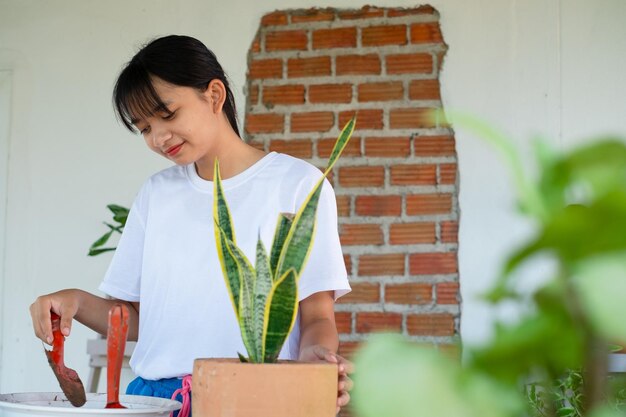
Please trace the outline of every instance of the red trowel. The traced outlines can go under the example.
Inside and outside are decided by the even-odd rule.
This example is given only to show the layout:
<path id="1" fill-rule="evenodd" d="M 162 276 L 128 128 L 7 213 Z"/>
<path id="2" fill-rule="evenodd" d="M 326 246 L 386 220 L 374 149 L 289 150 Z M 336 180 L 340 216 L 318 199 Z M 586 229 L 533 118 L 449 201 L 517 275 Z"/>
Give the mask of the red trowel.
<path id="1" fill-rule="evenodd" d="M 51 317 L 53 336 L 52 350 L 50 351 L 44 348 L 48 361 L 58 381 L 63 392 L 72 405 L 76 407 L 80 407 L 84 405 L 86 401 L 86 396 L 84 386 L 77 373 L 72 369 L 66 367 L 64 363 L 64 344 L 65 338 L 60 329 L 60 317 L 56 314 L 52 312 Z"/>
<path id="2" fill-rule="evenodd" d="M 122 304 L 116 304 L 109 310 L 109 317 L 107 339 L 107 404 L 105 408 L 127 408 L 119 403 L 119 390 L 120 376 L 126 341 L 128 330 L 129 312 L 127 307 Z"/>

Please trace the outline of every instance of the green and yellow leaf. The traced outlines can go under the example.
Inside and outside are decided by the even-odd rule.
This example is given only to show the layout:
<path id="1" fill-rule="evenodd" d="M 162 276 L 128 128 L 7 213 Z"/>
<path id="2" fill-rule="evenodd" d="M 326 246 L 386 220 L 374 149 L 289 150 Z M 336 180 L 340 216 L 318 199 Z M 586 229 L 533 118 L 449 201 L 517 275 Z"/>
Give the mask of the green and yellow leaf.
<path id="1" fill-rule="evenodd" d="M 226 237 L 235 243 L 232 221 L 222 187 L 218 161 L 216 158 L 214 169 L 214 187 L 213 212 L 215 225 L 214 230 L 218 256 L 226 284 L 233 306 L 236 315 L 239 320 L 239 299 L 241 282 L 236 263 L 231 253 L 227 250 Z"/>
<path id="2" fill-rule="evenodd" d="M 353 118 L 346 124 L 334 146 L 328 166 L 314 188 L 307 197 L 297 213 L 286 239 L 278 262 L 276 276 L 281 276 L 292 267 L 296 271 L 296 275 L 299 276 L 306 262 L 312 246 L 312 242 L 315 231 L 316 213 L 319 200 L 325 177 L 332 169 L 350 139 L 354 129 L 355 119 Z"/>
<path id="3" fill-rule="evenodd" d="M 356 121 L 356 115 L 345 125 L 336 142 L 334 146 L 330 156 L 328 165 L 325 171 L 324 175 L 327 176 L 330 171 L 333 167 L 348 143 L 354 130 L 355 125 Z"/>
<path id="4" fill-rule="evenodd" d="M 254 340 L 256 345 L 257 357 L 261 362 L 264 357 L 263 335 L 265 328 L 265 320 L 266 302 L 273 285 L 271 274 L 269 259 L 262 241 L 259 236 L 256 252 L 256 279 L 254 289 L 254 305 L 253 309 L 254 325 Z"/>
<path id="5" fill-rule="evenodd" d="M 254 329 L 254 322 L 253 295 L 256 278 L 255 271 L 251 264 L 243 252 L 229 239 L 225 235 L 224 231 L 220 229 L 220 233 L 225 241 L 227 249 L 235 262 L 241 282 L 238 307 L 238 316 L 239 324 L 243 341 L 252 362 L 257 362 L 258 354 L 256 347 Z"/>
<path id="6" fill-rule="evenodd" d="M 276 281 L 273 285 L 267 300 L 266 306 L 266 310 L 264 314 L 265 320 L 263 340 L 263 344 L 265 348 L 264 362 L 275 362 L 285 341 L 295 322 L 298 301 L 297 280 L 297 275 L 292 267 Z"/>
<path id="7" fill-rule="evenodd" d="M 291 227 L 293 221 L 294 215 L 293 213 L 280 213 L 278 221 L 273 240 L 270 257 L 270 265 L 272 277 L 272 281 L 278 279 L 279 277 L 276 273 L 276 269 L 282 248 L 283 248 L 285 241 Z"/>

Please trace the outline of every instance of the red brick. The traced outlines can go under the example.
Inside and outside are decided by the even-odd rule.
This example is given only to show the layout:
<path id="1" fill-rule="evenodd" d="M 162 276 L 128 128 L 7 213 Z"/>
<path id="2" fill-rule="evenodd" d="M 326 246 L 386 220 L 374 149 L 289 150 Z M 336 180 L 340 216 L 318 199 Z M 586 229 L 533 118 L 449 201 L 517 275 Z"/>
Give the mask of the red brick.
<path id="1" fill-rule="evenodd" d="M 345 254 L 343 255 L 344 261 L 344 262 L 348 276 L 352 275 L 352 260 L 350 255 Z"/>
<path id="2" fill-rule="evenodd" d="M 263 86 L 263 103 L 270 109 L 273 105 L 286 104 L 304 104 L 304 94 L 305 92 L 304 85 L 282 85 L 278 86 Z"/>
<path id="3" fill-rule="evenodd" d="M 384 243 L 382 230 L 379 224 L 343 224 L 340 228 L 340 234 L 341 244 L 346 246 L 353 245 L 380 245 Z"/>
<path id="4" fill-rule="evenodd" d="M 378 303 L 380 300 L 380 285 L 377 283 L 350 283 L 352 291 L 339 299 L 337 302 L 341 304 L 353 304 L 374 303 Z"/>
<path id="5" fill-rule="evenodd" d="M 436 121 L 433 113 L 434 109 L 430 108 L 399 108 L 390 110 L 390 126 L 392 129 L 413 128 L 431 128 L 436 126 Z"/>
<path id="6" fill-rule="evenodd" d="M 453 163 L 449 164 L 439 164 L 440 176 L 440 184 L 455 184 L 456 182 L 457 165 Z"/>
<path id="7" fill-rule="evenodd" d="M 415 253 L 410 255 L 409 262 L 410 273 L 413 275 L 425 275 L 448 274 L 452 274 L 458 272 L 457 261 L 457 256 L 455 252 L 446 252 L 444 253 Z"/>
<path id="8" fill-rule="evenodd" d="M 411 15 L 430 14 L 428 15 L 436 14 L 436 10 L 431 6 L 427 5 L 423 5 L 416 8 L 409 9 L 403 8 L 397 8 L 389 9 L 386 16 L 390 18 L 395 17 L 399 17 Z"/>
<path id="9" fill-rule="evenodd" d="M 335 321 L 338 334 L 348 334 L 352 333 L 352 312 L 335 312 Z"/>
<path id="10" fill-rule="evenodd" d="M 399 275 L 404 275 L 405 269 L 405 254 L 400 253 L 398 254 L 366 255 L 360 255 L 359 260 L 358 275 L 363 276 L 376 276 Z"/>
<path id="11" fill-rule="evenodd" d="M 362 342 L 349 342 L 344 341 L 340 342 L 338 353 L 345 358 L 349 359 L 352 358 L 355 353 L 360 347 Z"/>
<path id="12" fill-rule="evenodd" d="M 282 59 L 261 59 L 259 60 L 252 60 L 250 64 L 249 71 L 249 78 L 254 79 L 282 78 Z"/>
<path id="13" fill-rule="evenodd" d="M 272 140 L 270 143 L 269 150 L 287 154 L 299 158 L 312 158 L 312 142 L 308 139 L 298 139 L 296 140 Z"/>
<path id="14" fill-rule="evenodd" d="M 442 69 L 444 61 L 445 56 L 445 52 L 440 52 L 436 54 L 437 58 L 437 62 L 436 73 L 439 74 Z"/>
<path id="15" fill-rule="evenodd" d="M 290 30 L 286 31 L 265 32 L 265 50 L 268 51 L 299 50 L 306 50 L 308 41 L 307 32 L 303 30 Z"/>
<path id="16" fill-rule="evenodd" d="M 428 304 L 432 302 L 432 284 L 414 283 L 404 283 L 402 284 L 386 284 L 385 289 L 385 303 L 402 304 Z"/>
<path id="17" fill-rule="evenodd" d="M 440 283 L 436 285 L 436 296 L 437 304 L 447 305 L 448 304 L 456 305 L 459 304 L 459 284 L 455 282 L 447 282 L 445 283 Z"/>
<path id="18" fill-rule="evenodd" d="M 410 32 L 410 37 L 411 43 L 415 44 L 428 43 L 442 43 L 443 41 L 442 35 L 440 29 L 439 23 L 433 22 L 431 23 L 419 23 L 411 25 Z"/>
<path id="19" fill-rule="evenodd" d="M 352 101 L 352 84 L 320 84 L 318 85 L 309 85 L 309 90 L 308 95 L 310 103 L 348 103 Z"/>
<path id="20" fill-rule="evenodd" d="M 436 336 L 453 336 L 455 332 L 454 325 L 454 317 L 449 314 L 409 314 L 407 317 L 407 332 L 411 335 Z"/>
<path id="21" fill-rule="evenodd" d="M 400 332 L 402 329 L 402 315 L 397 313 L 375 312 L 364 312 L 362 313 L 357 313 L 356 318 L 356 329 L 357 333 L 369 333 L 381 331 L 396 331 Z"/>
<path id="22" fill-rule="evenodd" d="M 458 222 L 454 221 L 446 221 L 441 223 L 441 241 L 445 243 L 458 243 Z"/>
<path id="23" fill-rule="evenodd" d="M 367 54 L 365 55 L 342 55 L 336 57 L 336 75 L 357 75 L 380 74 L 381 70 L 381 62 L 378 54 Z"/>
<path id="24" fill-rule="evenodd" d="M 414 141 L 414 149 L 415 156 L 453 156 L 455 153 L 455 145 L 454 138 L 450 136 L 425 136 L 421 137 L 416 137 Z"/>
<path id="25" fill-rule="evenodd" d="M 440 91 L 440 87 L 439 80 L 429 80 L 411 80 L 409 87 L 409 99 L 414 100 L 441 100 Z"/>
<path id="26" fill-rule="evenodd" d="M 339 48 L 344 47 L 356 47 L 356 38 L 357 32 L 355 27 L 344 27 L 346 28 L 326 29 L 321 29 L 313 31 L 312 43 L 313 49 Z"/>
<path id="27" fill-rule="evenodd" d="M 246 115 L 246 132 L 251 133 L 282 133 L 284 128 L 284 116 L 281 114 L 272 113 L 260 114 L 249 114 Z"/>
<path id="28" fill-rule="evenodd" d="M 331 75 L 331 60 L 329 56 L 319 56 L 321 57 L 303 58 L 293 58 L 288 60 L 288 69 L 287 73 L 289 78 L 300 77 L 313 77 Z"/>
<path id="29" fill-rule="evenodd" d="M 259 90 L 259 85 L 255 84 L 250 86 L 248 93 L 249 101 L 249 105 L 254 105 L 258 104 Z"/>
<path id="30" fill-rule="evenodd" d="M 436 243 L 436 231 L 435 224 L 430 222 L 418 222 L 416 223 L 395 223 L 390 225 L 390 244 L 394 245 L 405 244 L 419 244 Z"/>
<path id="31" fill-rule="evenodd" d="M 355 167 L 345 167 L 339 168 L 339 185 L 346 187 L 380 187 L 384 186 L 384 180 L 385 174 L 383 166 L 359 166 Z"/>
<path id="32" fill-rule="evenodd" d="M 363 109 L 356 111 L 344 111 L 339 113 L 339 126 L 343 126 L 356 114 L 357 118 L 355 127 L 355 131 L 367 129 L 379 130 L 383 128 L 383 111 L 378 109 Z"/>
<path id="33" fill-rule="evenodd" d="M 369 157 L 407 157 L 410 153 L 410 137 L 370 137 L 365 139 L 365 155 Z"/>
<path id="34" fill-rule="evenodd" d="M 251 45 L 251 52 L 255 53 L 259 53 L 261 50 L 260 42 L 260 38 L 258 34 L 254 39 Z"/>
<path id="35" fill-rule="evenodd" d="M 318 140 L 317 144 L 317 148 L 318 156 L 322 158 L 329 158 L 336 141 L 336 138 L 329 138 L 327 139 L 322 139 Z M 343 151 L 341 156 L 361 156 L 361 139 L 357 137 L 352 136 Z"/>
<path id="36" fill-rule="evenodd" d="M 390 167 L 391 181 L 391 185 L 436 185 L 437 183 L 436 164 L 419 164 L 417 165 L 394 165 Z"/>
<path id="37" fill-rule="evenodd" d="M 385 25 L 383 26 L 376 26 L 366 27 L 362 29 L 362 45 L 366 46 L 401 45 L 405 45 L 407 42 L 407 29 L 406 25 Z"/>
<path id="38" fill-rule="evenodd" d="M 362 19 L 370 18 L 383 17 L 384 15 L 384 10 L 376 7 L 369 6 L 365 6 L 360 10 L 343 10 L 338 12 L 338 17 L 343 20 Z"/>
<path id="39" fill-rule="evenodd" d="M 381 82 L 379 83 L 372 83 L 360 84 L 358 87 L 358 99 L 360 102 L 381 101 L 399 100 L 403 98 L 404 92 L 402 82 Z"/>
<path id="40" fill-rule="evenodd" d="M 338 216 L 345 217 L 350 216 L 350 205 L 351 197 L 349 196 L 336 196 L 338 215 Z"/>
<path id="41" fill-rule="evenodd" d="M 452 212 L 452 198 L 451 194 L 420 194 L 418 195 L 411 195 L 407 196 L 406 211 L 408 215 L 446 214 Z"/>
<path id="42" fill-rule="evenodd" d="M 415 73 L 430 74 L 433 69 L 433 56 L 427 53 L 416 53 L 412 54 L 400 54 L 388 55 L 386 58 L 386 68 L 387 74 L 400 74 Z"/>
<path id="43" fill-rule="evenodd" d="M 330 9 L 324 9 L 314 8 L 302 11 L 300 10 L 291 13 L 291 22 L 294 23 L 308 22 L 327 21 L 332 21 L 335 16 L 334 10 Z"/>
<path id="44" fill-rule="evenodd" d="M 357 196 L 355 202 L 355 211 L 358 216 L 399 216 L 402 210 L 402 196 L 390 195 L 388 196 Z"/>
<path id="45" fill-rule="evenodd" d="M 285 12 L 274 11 L 276 12 L 269 13 L 263 16 L 260 23 L 264 26 L 285 25 L 288 23 L 287 16 Z"/>
<path id="46" fill-rule="evenodd" d="M 318 112 L 291 113 L 291 132 L 324 132 L 330 130 L 334 123 L 334 114 L 331 112 L 322 111 Z"/>

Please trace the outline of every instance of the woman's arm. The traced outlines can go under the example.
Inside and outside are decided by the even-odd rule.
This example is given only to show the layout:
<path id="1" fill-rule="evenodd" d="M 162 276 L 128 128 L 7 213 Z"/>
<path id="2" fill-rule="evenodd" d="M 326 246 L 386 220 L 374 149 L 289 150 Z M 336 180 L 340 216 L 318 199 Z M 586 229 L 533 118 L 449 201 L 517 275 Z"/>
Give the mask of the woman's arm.
<path id="1" fill-rule="evenodd" d="M 324 361 L 338 364 L 338 388 L 337 411 L 348 403 L 350 399 L 349 391 L 352 387 L 352 382 L 348 375 L 353 369 L 353 364 L 336 353 L 338 348 L 338 336 L 335 323 L 333 290 L 314 294 L 299 302 L 301 334 L 299 360 L 305 362 L 315 362 Z"/>
<path id="2" fill-rule="evenodd" d="M 139 303 L 103 298 L 78 289 L 68 289 L 38 297 L 30 307 L 31 316 L 36 336 L 46 343 L 52 343 L 51 312 L 57 313 L 61 318 L 60 329 L 65 336 L 69 336 L 73 318 L 100 334 L 106 335 L 108 326 L 108 311 L 115 304 L 122 303 L 128 306 L 130 314 L 128 340 L 137 340 L 139 315 Z"/>

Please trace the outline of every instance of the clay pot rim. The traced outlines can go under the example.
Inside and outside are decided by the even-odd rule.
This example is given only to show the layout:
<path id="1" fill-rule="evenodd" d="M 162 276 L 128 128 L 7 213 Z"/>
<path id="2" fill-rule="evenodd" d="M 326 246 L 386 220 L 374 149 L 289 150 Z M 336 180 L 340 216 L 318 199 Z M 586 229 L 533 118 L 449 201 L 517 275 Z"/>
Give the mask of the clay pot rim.
<path id="1" fill-rule="evenodd" d="M 194 360 L 194 364 L 199 361 L 229 364 L 234 365 L 239 364 L 247 366 L 251 366 L 266 367 L 285 365 L 292 366 L 298 366 L 296 365 L 311 367 L 333 367 L 337 368 L 338 364 L 318 362 L 304 362 L 293 360 L 279 360 L 275 363 L 260 363 L 242 362 L 237 358 L 197 358 Z"/>

